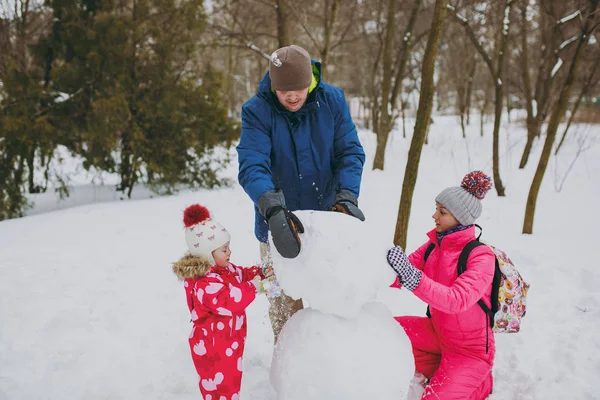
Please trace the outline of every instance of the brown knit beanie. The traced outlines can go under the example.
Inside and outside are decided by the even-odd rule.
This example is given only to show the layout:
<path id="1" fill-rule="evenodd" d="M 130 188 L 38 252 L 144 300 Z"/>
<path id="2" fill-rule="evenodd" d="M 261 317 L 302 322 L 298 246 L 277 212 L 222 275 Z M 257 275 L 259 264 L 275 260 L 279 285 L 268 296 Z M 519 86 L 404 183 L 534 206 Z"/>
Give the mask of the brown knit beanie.
<path id="1" fill-rule="evenodd" d="M 312 84 L 312 69 L 310 56 L 306 50 L 296 45 L 292 45 L 276 50 L 271 56 L 271 61 L 269 64 L 269 70 L 271 82 L 271 88 L 280 91 L 292 91 L 306 89 Z"/>

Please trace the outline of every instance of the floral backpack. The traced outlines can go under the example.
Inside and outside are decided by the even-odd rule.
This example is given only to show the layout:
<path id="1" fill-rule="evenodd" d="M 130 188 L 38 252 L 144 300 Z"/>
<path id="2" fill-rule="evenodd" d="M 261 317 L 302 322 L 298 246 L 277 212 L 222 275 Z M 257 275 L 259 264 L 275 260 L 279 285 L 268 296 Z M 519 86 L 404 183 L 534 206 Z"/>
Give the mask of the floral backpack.
<path id="1" fill-rule="evenodd" d="M 489 317 L 491 326 L 494 333 L 516 333 L 520 331 L 521 319 L 526 315 L 526 297 L 530 286 L 523 278 L 505 252 L 500 249 L 486 243 L 479 241 L 481 234 L 474 240 L 469 242 L 462 251 L 459 257 L 458 266 L 458 276 L 466 271 L 466 264 L 471 251 L 475 248 L 482 245 L 488 246 L 494 252 L 496 259 L 496 263 L 491 296 L 491 309 L 487 306 L 483 300 L 479 300 L 478 304 Z M 425 261 L 436 246 L 432 243 L 427 248 L 424 255 Z M 427 308 L 427 316 L 431 316 Z M 481 230 L 481 226 L 475 225 Z"/>

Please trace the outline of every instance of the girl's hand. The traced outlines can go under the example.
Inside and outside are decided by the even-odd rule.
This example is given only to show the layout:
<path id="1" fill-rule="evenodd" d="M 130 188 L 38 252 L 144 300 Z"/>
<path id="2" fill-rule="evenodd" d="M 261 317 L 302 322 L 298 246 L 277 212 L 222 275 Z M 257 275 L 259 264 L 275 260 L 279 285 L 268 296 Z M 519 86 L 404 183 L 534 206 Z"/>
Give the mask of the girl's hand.
<path id="1" fill-rule="evenodd" d="M 412 290 L 416 289 L 420 282 L 422 275 L 421 271 L 413 266 L 408 259 L 408 257 L 404 251 L 400 246 L 396 246 L 388 251 L 387 258 L 388 263 L 396 273 L 398 275 L 403 286 L 412 291 Z"/>
<path id="2" fill-rule="evenodd" d="M 255 287 L 257 295 L 258 294 L 266 293 L 266 290 L 260 277 L 258 276 L 253 279 L 250 281 Z"/>
<path id="3" fill-rule="evenodd" d="M 268 279 L 272 277 L 274 277 L 274 271 L 271 263 L 267 263 L 269 264 L 264 264 L 261 269 L 262 269 L 262 274 L 264 278 L 264 279 Z"/>

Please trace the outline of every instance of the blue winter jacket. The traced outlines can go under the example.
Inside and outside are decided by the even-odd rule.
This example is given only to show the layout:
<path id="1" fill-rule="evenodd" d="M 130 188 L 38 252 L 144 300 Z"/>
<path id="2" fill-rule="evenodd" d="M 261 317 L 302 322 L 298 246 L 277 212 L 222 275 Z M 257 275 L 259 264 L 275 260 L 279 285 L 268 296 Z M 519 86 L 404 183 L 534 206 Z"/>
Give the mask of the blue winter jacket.
<path id="1" fill-rule="evenodd" d="M 332 206 L 337 189 L 347 189 L 358 197 L 365 155 L 342 90 L 320 80 L 320 63 L 313 61 L 313 73 L 318 81 L 316 88 L 311 91 L 304 106 L 296 112 L 290 112 L 281 106 L 276 96 L 271 90 L 271 81 L 268 71 L 260 82 L 257 94 L 247 101 L 242 108 L 242 129 L 240 141 L 237 147 L 239 166 L 238 181 L 255 204 L 255 235 L 260 242 L 268 242 L 268 226 L 256 206 L 261 195 L 277 187 L 282 189 L 288 210 L 326 210 Z"/>

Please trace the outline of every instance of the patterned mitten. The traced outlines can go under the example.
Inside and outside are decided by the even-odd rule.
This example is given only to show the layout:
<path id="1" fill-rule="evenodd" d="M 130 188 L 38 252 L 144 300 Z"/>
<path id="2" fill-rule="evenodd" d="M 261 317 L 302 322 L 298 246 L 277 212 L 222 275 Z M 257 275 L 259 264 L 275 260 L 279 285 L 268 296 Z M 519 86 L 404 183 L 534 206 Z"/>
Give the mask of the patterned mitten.
<path id="1" fill-rule="evenodd" d="M 404 287 L 412 291 L 419 285 L 422 274 L 420 270 L 416 268 L 410 263 L 406 254 L 400 246 L 396 246 L 388 251 L 387 258 L 388 263 L 394 270 L 399 277 Z"/>

